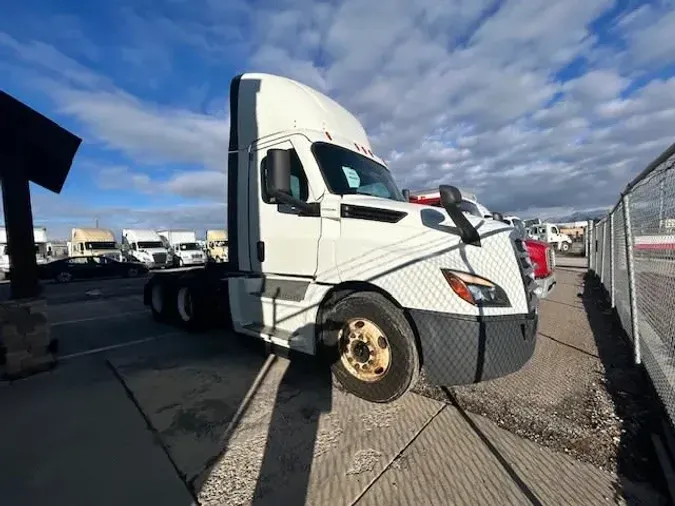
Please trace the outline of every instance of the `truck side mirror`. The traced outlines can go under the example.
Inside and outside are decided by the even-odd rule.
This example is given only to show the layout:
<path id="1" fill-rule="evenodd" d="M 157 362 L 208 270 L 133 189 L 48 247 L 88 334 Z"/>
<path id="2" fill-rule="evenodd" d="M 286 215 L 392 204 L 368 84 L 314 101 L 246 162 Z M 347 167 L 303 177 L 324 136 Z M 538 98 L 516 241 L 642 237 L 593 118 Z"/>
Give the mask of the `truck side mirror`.
<path id="1" fill-rule="evenodd" d="M 291 192 L 290 188 L 291 182 L 291 158 L 289 150 L 277 149 L 269 149 L 267 155 L 267 190 L 269 195 L 277 199 L 279 193 L 284 193 L 290 196 Z"/>
<path id="2" fill-rule="evenodd" d="M 440 185 L 439 190 L 441 204 L 455 224 L 459 230 L 461 239 L 464 243 L 477 246 L 481 246 L 479 233 L 473 225 L 467 219 L 458 205 L 462 200 L 462 195 L 459 189 L 450 185 Z"/>
<path id="3" fill-rule="evenodd" d="M 403 196 L 405 200 L 405 201 L 409 202 L 410 200 L 410 190 L 408 189 L 403 189 L 402 192 Z"/>
<path id="4" fill-rule="evenodd" d="M 267 153 L 266 171 L 265 180 L 267 194 L 271 197 L 273 203 L 281 203 L 311 214 L 316 215 L 315 208 L 309 204 L 291 195 L 291 154 L 290 150 L 276 149 L 270 149 Z"/>

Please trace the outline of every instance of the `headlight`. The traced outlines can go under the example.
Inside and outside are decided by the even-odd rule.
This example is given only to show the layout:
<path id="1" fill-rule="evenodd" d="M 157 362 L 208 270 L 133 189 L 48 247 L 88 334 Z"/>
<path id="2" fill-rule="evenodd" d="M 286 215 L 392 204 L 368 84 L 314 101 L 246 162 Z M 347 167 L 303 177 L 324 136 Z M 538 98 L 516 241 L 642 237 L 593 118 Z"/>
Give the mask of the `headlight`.
<path id="1" fill-rule="evenodd" d="M 482 307 L 510 307 L 510 302 L 504 290 L 498 285 L 484 278 L 471 274 L 463 272 L 441 269 L 444 277 L 454 292 L 461 298 L 470 304 Z"/>

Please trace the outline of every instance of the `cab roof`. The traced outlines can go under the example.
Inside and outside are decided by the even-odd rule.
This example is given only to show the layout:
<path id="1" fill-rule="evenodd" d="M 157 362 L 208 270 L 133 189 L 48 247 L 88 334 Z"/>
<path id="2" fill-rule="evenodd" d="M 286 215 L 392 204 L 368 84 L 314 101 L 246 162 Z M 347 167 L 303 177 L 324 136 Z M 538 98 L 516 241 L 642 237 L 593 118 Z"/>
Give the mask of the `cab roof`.
<path id="1" fill-rule="evenodd" d="M 370 146 L 365 130 L 357 118 L 336 102 L 320 92 L 289 78 L 263 73 L 244 73 L 240 78 L 238 94 L 237 121 L 238 132 L 237 139 L 239 150 L 246 149 L 253 141 L 281 132 L 296 130 L 309 130 L 334 135 L 358 144 L 369 150 Z"/>

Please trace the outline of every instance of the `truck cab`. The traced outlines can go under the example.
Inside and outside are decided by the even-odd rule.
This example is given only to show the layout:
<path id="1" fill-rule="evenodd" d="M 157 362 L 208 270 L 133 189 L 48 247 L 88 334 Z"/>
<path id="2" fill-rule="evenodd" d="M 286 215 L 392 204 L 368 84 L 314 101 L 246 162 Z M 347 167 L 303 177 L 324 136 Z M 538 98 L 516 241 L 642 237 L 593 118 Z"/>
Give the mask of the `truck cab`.
<path id="1" fill-rule="evenodd" d="M 164 268 L 172 266 L 173 259 L 157 232 L 153 230 L 141 229 L 124 229 L 122 232 L 122 242 L 125 258 L 128 260 L 140 262 L 144 264 L 149 268 Z"/>
<path id="2" fill-rule="evenodd" d="M 113 232 L 109 229 L 95 228 L 73 228 L 71 231 L 71 239 L 68 245 L 68 255 L 72 257 L 81 257 L 104 256 L 120 261 L 122 260 L 122 252 L 115 240 Z"/>
<path id="3" fill-rule="evenodd" d="M 559 251 L 565 252 L 569 250 L 572 244 L 572 240 L 568 234 L 561 233 L 558 226 L 548 223 L 540 223 L 542 224 L 531 225 L 529 233 L 530 237 L 552 245 Z"/>
<path id="4" fill-rule="evenodd" d="M 206 230 L 206 249 L 209 259 L 216 262 L 228 262 L 228 238 L 226 230 Z"/>
<path id="5" fill-rule="evenodd" d="M 514 372 L 528 361 L 534 349 L 538 317 L 534 278 L 523 241 L 511 236 L 511 228 L 499 222 L 466 215 L 458 208 L 463 196 L 455 187 L 441 187 L 443 207 L 420 206 L 407 201 L 383 159 L 375 154 L 363 127 L 352 114 L 328 97 L 296 81 L 267 74 L 244 74 L 233 79 L 230 90 L 230 143 L 228 157 L 228 264 L 210 264 L 202 271 L 154 276 L 146 286 L 145 301 L 157 319 L 174 321 L 191 329 L 199 326 L 208 314 L 221 315 L 226 304 L 234 332 L 267 342 L 273 347 L 323 357 L 345 390 L 372 402 L 390 402 L 413 387 L 422 367 L 429 382 L 442 385 L 456 385 L 486 380 Z"/>
<path id="6" fill-rule="evenodd" d="M 173 257 L 173 265 L 181 267 L 205 264 L 206 256 L 201 246 L 197 241 L 195 232 L 187 230 L 166 230 L 157 232 L 165 247 L 169 249 Z"/>

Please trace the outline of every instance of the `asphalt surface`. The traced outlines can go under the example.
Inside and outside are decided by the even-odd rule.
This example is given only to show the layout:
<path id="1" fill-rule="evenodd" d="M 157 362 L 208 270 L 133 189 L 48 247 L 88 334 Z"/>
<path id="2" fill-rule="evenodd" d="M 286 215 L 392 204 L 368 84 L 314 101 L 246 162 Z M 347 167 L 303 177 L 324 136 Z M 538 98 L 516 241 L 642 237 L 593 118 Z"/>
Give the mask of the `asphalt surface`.
<path id="1" fill-rule="evenodd" d="M 411 393 L 393 404 L 373 405 L 350 396 L 334 386 L 329 375 L 309 360 L 289 360 L 268 355 L 251 341 L 220 330 L 195 336 L 153 322 L 141 301 L 143 280 L 112 280 L 45 287 L 53 336 L 59 339 L 59 365 L 54 371 L 11 383 L 0 383 L 0 453 L 0 503 L 18 506 L 40 504 L 161 504 L 165 505 L 358 504 L 661 504 L 662 498 L 651 489 L 508 432 L 490 420 L 452 403 Z"/>

